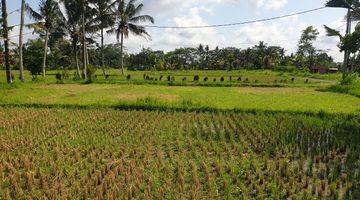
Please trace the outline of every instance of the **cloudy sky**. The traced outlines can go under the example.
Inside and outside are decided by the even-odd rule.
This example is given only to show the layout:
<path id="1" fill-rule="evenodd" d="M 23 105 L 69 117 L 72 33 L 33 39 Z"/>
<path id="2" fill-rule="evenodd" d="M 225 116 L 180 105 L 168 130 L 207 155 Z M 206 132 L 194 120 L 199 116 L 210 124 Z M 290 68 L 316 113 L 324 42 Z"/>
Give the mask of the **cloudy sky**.
<path id="1" fill-rule="evenodd" d="M 326 51 L 338 61 L 342 60 L 342 55 L 337 48 L 337 38 L 330 38 L 325 36 L 323 25 L 325 24 L 345 32 L 345 22 L 344 18 L 345 12 L 343 9 L 326 8 L 315 12 L 272 21 L 229 27 L 197 29 L 161 29 L 149 28 L 148 30 L 152 37 L 151 41 L 140 37 L 130 36 L 125 45 L 130 52 L 136 52 L 145 47 L 149 47 L 155 50 L 163 50 L 167 51 L 179 47 L 193 47 L 197 46 L 201 43 L 210 45 L 211 48 L 228 46 L 244 48 L 255 45 L 260 41 L 264 41 L 270 45 L 279 45 L 286 48 L 287 54 L 296 51 L 296 46 L 302 30 L 308 26 L 312 25 L 319 29 L 320 35 L 316 43 L 317 47 Z M 155 19 L 155 25 L 178 26 L 211 25 L 238 22 L 279 16 L 316 8 L 322 7 L 326 0 L 138 0 L 144 3 L 144 9 L 142 13 L 152 15 Z M 10 12 L 19 8 L 21 0 L 8 0 L 8 10 Z M 16 12 L 11 15 L 9 24 L 19 24 L 19 13 Z M 109 35 L 106 40 L 107 43 L 116 43 L 116 36 Z M 36 8 L 39 0 L 26 0 L 29 4 Z M 19 33 L 17 28 L 11 34 L 15 36 Z M 28 38 L 36 37 L 31 35 L 25 36 Z M 16 41 L 16 37 L 11 38 Z M 32 32 L 28 30 L 25 32 Z"/>

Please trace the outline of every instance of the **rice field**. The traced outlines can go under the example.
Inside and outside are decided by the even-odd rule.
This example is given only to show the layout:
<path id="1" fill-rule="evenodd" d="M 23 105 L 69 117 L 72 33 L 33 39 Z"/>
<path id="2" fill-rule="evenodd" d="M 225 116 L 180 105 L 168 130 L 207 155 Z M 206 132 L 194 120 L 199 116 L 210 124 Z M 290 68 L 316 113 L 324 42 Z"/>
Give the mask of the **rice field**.
<path id="1" fill-rule="evenodd" d="M 357 199 L 360 195 L 360 116 L 326 116 L 322 118 L 303 115 L 285 114 L 208 113 L 143 111 L 122 111 L 110 109 L 77 109 L 0 107 L 0 199 Z"/>

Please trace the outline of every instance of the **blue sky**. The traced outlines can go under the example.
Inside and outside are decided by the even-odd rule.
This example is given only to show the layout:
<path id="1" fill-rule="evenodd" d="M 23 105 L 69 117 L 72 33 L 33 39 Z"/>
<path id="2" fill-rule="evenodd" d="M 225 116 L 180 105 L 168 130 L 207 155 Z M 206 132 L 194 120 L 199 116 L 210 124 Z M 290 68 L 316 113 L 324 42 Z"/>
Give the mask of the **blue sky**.
<path id="1" fill-rule="evenodd" d="M 285 47 L 288 53 L 296 51 L 297 42 L 303 29 L 310 25 L 312 25 L 319 29 L 320 35 L 316 43 L 318 48 L 328 51 L 336 60 L 340 61 L 342 56 L 337 47 L 337 38 L 332 38 L 326 37 L 323 28 L 324 24 L 334 27 L 340 27 L 339 29 L 344 31 L 345 25 L 344 16 L 346 12 L 342 9 L 327 8 L 322 10 L 298 16 L 268 22 L 223 28 L 216 28 L 177 30 L 170 29 L 162 30 L 150 28 L 148 30 L 152 37 L 152 40 L 147 40 L 141 37 L 130 36 L 125 45 L 128 51 L 134 52 L 138 51 L 143 47 L 149 47 L 153 49 L 159 49 L 167 51 L 181 46 L 192 47 L 197 46 L 201 43 L 208 44 L 213 48 L 217 46 L 221 47 L 230 46 L 244 48 L 255 45 L 259 41 L 264 41 L 270 45 L 279 45 Z M 206 25 L 238 22 L 271 17 L 322 7 L 326 0 L 195 0 L 138 0 L 145 4 L 143 14 L 149 14 L 155 17 L 156 25 L 188 26 L 197 25 Z M 19 9 L 21 0 L 8 0 L 8 11 Z M 9 18 L 9 24 L 19 24 L 19 13 L 14 13 Z M 32 7 L 36 9 L 39 0 L 26 0 Z M 106 38 L 107 43 L 116 43 L 115 37 L 111 35 Z M 11 35 L 16 35 L 18 30 L 16 28 Z M 29 35 L 26 37 L 31 38 L 36 36 Z"/>

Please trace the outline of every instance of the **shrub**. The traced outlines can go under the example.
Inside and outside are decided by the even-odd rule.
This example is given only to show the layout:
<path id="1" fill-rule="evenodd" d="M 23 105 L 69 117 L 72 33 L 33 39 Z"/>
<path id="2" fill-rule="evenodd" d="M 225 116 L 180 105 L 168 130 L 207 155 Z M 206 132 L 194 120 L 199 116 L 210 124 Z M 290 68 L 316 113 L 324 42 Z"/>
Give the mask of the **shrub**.
<path id="1" fill-rule="evenodd" d="M 163 76 L 162 74 L 159 78 L 160 82 L 162 80 Z"/>
<path id="2" fill-rule="evenodd" d="M 218 80 L 215 78 L 214 77 L 213 82 L 216 82 Z"/>
<path id="3" fill-rule="evenodd" d="M 131 75 L 129 73 L 126 78 L 128 80 L 130 80 L 131 79 Z"/>
<path id="4" fill-rule="evenodd" d="M 273 69 L 276 71 L 285 72 L 294 72 L 298 70 L 296 67 L 297 66 L 277 66 Z"/>
<path id="5" fill-rule="evenodd" d="M 186 81 L 188 79 L 185 77 L 183 77 L 182 81 Z"/>
<path id="6" fill-rule="evenodd" d="M 221 77 L 220 80 L 222 82 L 224 82 L 225 78 L 224 80 L 224 77 Z"/>
<path id="7" fill-rule="evenodd" d="M 340 85 L 350 85 L 357 79 L 357 75 L 355 74 L 351 75 L 349 75 L 345 77 L 340 81 Z"/>
<path id="8" fill-rule="evenodd" d="M 247 78 L 246 77 L 245 82 L 249 82 L 249 79 Z"/>
<path id="9" fill-rule="evenodd" d="M 295 80 L 294 76 L 291 80 L 291 81 L 293 84 Z"/>
<path id="10" fill-rule="evenodd" d="M 194 81 L 199 81 L 200 78 L 199 75 L 195 75 L 194 77 Z"/>
<path id="11" fill-rule="evenodd" d="M 105 79 L 109 79 L 110 75 L 106 74 L 105 77 Z"/>
<path id="12" fill-rule="evenodd" d="M 55 77 L 57 81 L 62 81 L 62 77 L 61 73 L 57 72 L 59 73 L 56 73 Z"/>
<path id="13" fill-rule="evenodd" d="M 242 78 L 240 77 L 236 80 L 238 81 L 242 81 Z"/>
<path id="14" fill-rule="evenodd" d="M 208 81 L 208 77 L 205 77 L 204 80 L 204 82 L 207 82 Z"/>

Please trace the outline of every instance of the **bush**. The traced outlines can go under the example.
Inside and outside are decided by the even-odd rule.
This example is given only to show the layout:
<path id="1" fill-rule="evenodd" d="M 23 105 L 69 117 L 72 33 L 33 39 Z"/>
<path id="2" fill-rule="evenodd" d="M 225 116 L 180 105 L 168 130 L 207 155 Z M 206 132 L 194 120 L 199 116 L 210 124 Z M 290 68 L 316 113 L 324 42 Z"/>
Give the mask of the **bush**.
<path id="1" fill-rule="evenodd" d="M 240 77 L 236 80 L 238 81 L 242 81 L 242 78 Z"/>
<path id="2" fill-rule="evenodd" d="M 55 76 L 57 81 L 62 81 L 62 75 L 58 72 Z"/>
<path id="3" fill-rule="evenodd" d="M 205 77 L 204 80 L 204 82 L 207 82 L 208 81 L 208 77 Z"/>
<path id="4" fill-rule="evenodd" d="M 194 77 L 194 81 L 199 81 L 200 78 L 199 75 L 195 75 Z"/>
<path id="5" fill-rule="evenodd" d="M 294 72 L 298 70 L 296 67 L 297 66 L 277 66 L 273 69 L 276 71 L 285 72 Z"/>
<path id="6" fill-rule="evenodd" d="M 127 75 L 126 79 L 129 80 L 131 79 L 131 75 L 129 75 L 131 74 Z"/>
<path id="7" fill-rule="evenodd" d="M 182 80 L 182 81 L 186 81 L 187 79 L 185 76 Z"/>
<path id="8" fill-rule="evenodd" d="M 159 78 L 160 82 L 162 80 L 163 76 L 162 74 Z"/>
<path id="9" fill-rule="evenodd" d="M 218 80 L 215 78 L 214 77 L 213 82 L 216 82 Z"/>
<path id="10" fill-rule="evenodd" d="M 355 82 L 356 78 L 357 80 L 357 75 L 355 74 L 351 74 L 353 75 L 349 75 L 345 77 L 340 81 L 340 85 L 350 85 Z"/>
<path id="11" fill-rule="evenodd" d="M 291 80 L 291 81 L 293 84 L 295 80 L 294 76 Z"/>
<path id="12" fill-rule="evenodd" d="M 221 77 L 220 80 L 222 82 L 224 82 L 225 78 L 224 80 L 224 77 Z"/>

